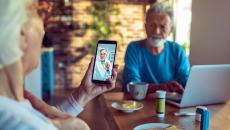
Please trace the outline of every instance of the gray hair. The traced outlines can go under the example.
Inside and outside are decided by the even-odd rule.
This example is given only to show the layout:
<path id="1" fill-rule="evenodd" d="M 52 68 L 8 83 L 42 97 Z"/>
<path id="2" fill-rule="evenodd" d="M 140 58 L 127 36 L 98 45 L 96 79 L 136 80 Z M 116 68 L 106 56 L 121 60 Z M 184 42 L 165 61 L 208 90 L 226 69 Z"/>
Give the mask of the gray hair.
<path id="1" fill-rule="evenodd" d="M 173 11 L 172 7 L 168 6 L 164 5 L 166 4 L 160 3 L 156 3 L 152 5 L 151 5 L 149 9 L 147 10 L 146 15 L 146 21 L 147 23 L 147 18 L 148 18 L 150 14 L 155 14 L 163 12 L 167 14 L 170 18 L 173 23 L 174 17 Z"/>
<path id="2" fill-rule="evenodd" d="M 1 28 L 0 37 L 0 69 L 17 61 L 21 58 L 22 54 L 22 52 L 20 48 L 19 49 L 19 44 L 20 32 L 22 27 L 26 20 L 27 15 L 26 10 L 26 4 L 25 0 L 16 0 L 18 1 L 12 0 L 0 0 L 0 30 Z"/>

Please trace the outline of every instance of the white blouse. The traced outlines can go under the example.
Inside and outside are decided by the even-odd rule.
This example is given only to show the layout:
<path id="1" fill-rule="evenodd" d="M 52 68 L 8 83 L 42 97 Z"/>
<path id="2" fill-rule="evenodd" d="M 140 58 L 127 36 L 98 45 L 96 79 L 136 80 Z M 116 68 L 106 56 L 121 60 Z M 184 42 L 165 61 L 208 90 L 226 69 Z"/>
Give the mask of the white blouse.
<path id="1" fill-rule="evenodd" d="M 22 102 L 18 102 L 8 98 L 1 96 L 0 97 L 0 129 L 3 130 L 57 130 L 57 128 L 41 113 L 34 109 L 28 100 L 26 100 Z"/>

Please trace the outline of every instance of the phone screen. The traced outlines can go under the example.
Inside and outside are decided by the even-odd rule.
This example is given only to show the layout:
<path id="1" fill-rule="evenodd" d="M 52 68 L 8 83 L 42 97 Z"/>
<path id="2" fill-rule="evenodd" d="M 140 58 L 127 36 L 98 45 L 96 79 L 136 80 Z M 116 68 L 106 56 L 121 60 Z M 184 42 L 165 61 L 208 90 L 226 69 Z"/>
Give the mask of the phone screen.
<path id="1" fill-rule="evenodd" d="M 112 69 L 114 65 L 114 62 L 116 53 L 116 49 L 117 45 L 116 41 L 112 41 L 102 40 L 100 41 L 99 41 L 97 45 L 95 58 L 94 63 L 94 69 L 92 77 L 92 81 L 94 82 L 103 83 L 109 82 L 107 81 L 112 75 Z"/>

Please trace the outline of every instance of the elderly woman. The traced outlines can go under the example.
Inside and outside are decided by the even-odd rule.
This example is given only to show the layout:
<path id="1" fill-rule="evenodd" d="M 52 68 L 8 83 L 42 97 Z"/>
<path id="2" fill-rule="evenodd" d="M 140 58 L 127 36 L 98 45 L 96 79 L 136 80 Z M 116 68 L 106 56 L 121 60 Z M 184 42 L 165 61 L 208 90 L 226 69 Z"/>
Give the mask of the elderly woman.
<path id="1" fill-rule="evenodd" d="M 0 129 L 3 130 L 34 130 L 32 129 L 44 130 L 48 129 L 50 130 L 63 129 L 67 130 L 71 129 L 76 130 L 87 130 L 89 128 L 85 122 L 77 118 L 72 118 L 82 111 L 85 104 L 98 95 L 115 87 L 115 83 L 117 72 L 117 64 L 113 70 L 113 78 L 110 80 L 111 84 L 105 85 L 97 85 L 92 83 L 91 80 L 93 65 L 92 60 L 79 88 L 75 90 L 64 103 L 58 106 L 59 110 L 39 100 L 28 92 L 24 93 L 23 86 L 24 76 L 33 70 L 37 66 L 39 57 L 40 55 L 41 43 L 44 33 L 42 18 L 37 13 L 37 1 L 33 0 L 22 0 L 18 1 L 10 0 L 0 0 L 0 27 L 2 30 L 0 36 Z"/>
<path id="2" fill-rule="evenodd" d="M 173 25 L 173 16 L 172 9 L 160 3 L 156 3 L 147 10 L 146 17 L 146 21 L 145 26 L 147 38 L 142 40 L 131 42 L 128 47 L 126 52 L 125 59 L 125 66 L 123 75 L 124 85 L 123 89 L 127 92 L 126 84 L 130 82 L 146 82 L 150 84 L 149 87 L 148 92 L 154 92 L 157 90 L 165 90 L 169 92 L 174 92 L 183 93 L 183 87 L 185 86 L 189 73 L 190 67 L 189 62 L 182 47 L 175 42 L 170 41 L 166 40 L 170 33 L 172 29 Z"/>

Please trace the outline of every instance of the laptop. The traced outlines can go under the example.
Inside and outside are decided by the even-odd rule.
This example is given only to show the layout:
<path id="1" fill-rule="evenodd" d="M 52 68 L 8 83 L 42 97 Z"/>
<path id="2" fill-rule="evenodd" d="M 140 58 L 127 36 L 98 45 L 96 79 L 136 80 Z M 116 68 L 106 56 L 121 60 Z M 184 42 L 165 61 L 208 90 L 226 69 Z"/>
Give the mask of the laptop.
<path id="1" fill-rule="evenodd" d="M 200 105 L 207 105 L 220 103 L 224 103 L 230 99 L 230 64 L 224 64 L 220 65 L 196 65 L 192 66 L 190 73 L 183 95 L 167 96 L 166 98 L 166 102 L 174 105 L 181 108 L 186 107 L 188 107 Z"/>

